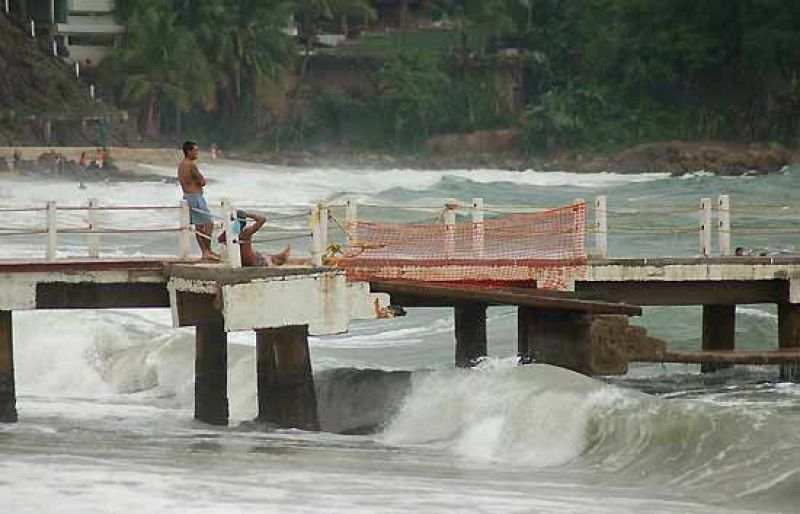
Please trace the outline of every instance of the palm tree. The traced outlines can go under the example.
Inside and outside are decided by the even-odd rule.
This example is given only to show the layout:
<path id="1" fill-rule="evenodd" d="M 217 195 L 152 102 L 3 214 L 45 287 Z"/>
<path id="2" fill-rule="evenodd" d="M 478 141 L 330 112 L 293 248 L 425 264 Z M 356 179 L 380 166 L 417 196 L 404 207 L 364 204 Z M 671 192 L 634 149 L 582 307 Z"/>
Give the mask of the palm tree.
<path id="1" fill-rule="evenodd" d="M 177 13 L 157 2 L 143 2 L 141 9 L 134 12 L 128 20 L 126 37 L 122 47 L 102 63 L 100 73 L 110 83 L 120 86 L 122 100 L 142 104 L 145 120 L 145 134 L 149 137 L 159 137 L 160 121 L 166 104 L 172 106 L 178 115 L 186 112 L 197 102 L 209 108 L 213 106 L 214 85 L 208 73 L 208 63 L 191 33 L 177 22 Z"/>
<path id="2" fill-rule="evenodd" d="M 220 94 L 234 118 L 244 114 L 240 108 L 243 102 L 251 101 L 255 96 L 259 82 L 277 79 L 290 65 L 294 58 L 292 38 L 287 32 L 293 10 L 294 2 L 287 0 L 195 0 L 197 22 L 193 28 L 215 71 Z"/>

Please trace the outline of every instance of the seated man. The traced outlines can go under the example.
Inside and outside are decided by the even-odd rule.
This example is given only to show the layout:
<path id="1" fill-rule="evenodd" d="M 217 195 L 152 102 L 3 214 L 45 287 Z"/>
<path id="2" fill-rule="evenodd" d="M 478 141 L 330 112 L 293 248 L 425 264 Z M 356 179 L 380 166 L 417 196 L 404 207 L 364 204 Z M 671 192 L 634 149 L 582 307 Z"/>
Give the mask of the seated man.
<path id="1" fill-rule="evenodd" d="M 237 220 L 233 222 L 238 224 L 239 238 L 239 244 L 242 266 L 279 266 L 284 264 L 288 261 L 290 252 L 290 247 L 288 244 L 281 253 L 271 255 L 253 250 L 252 238 L 257 231 L 264 225 L 266 219 L 263 215 L 249 211 L 237 210 Z M 224 232 L 218 238 L 218 242 L 224 244 L 226 241 L 226 236 Z M 247 225 L 248 219 L 253 220 L 253 224 Z"/>

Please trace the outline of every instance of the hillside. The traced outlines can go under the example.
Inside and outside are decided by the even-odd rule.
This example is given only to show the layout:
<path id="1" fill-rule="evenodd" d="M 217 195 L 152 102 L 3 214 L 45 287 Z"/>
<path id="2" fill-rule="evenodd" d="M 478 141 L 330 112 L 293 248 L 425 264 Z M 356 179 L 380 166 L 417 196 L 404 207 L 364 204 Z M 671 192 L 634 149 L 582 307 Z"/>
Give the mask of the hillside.
<path id="1" fill-rule="evenodd" d="M 18 25 L 0 13 L 0 130 L 31 116 L 54 118 L 66 118 L 101 111 L 105 108 L 97 102 L 91 101 L 85 84 L 76 79 L 70 67 L 59 58 L 53 56 L 43 40 L 39 39 L 35 40 Z"/>

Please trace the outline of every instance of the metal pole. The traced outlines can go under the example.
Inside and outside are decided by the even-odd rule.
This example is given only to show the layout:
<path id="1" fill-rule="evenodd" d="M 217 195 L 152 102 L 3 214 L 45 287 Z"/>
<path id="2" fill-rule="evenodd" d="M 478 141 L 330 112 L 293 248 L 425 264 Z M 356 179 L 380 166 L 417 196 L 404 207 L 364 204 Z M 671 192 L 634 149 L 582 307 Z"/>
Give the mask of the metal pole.
<path id="1" fill-rule="evenodd" d="M 56 201 L 48 201 L 46 205 L 47 240 L 46 249 L 46 256 L 47 260 L 52 261 L 56 259 L 57 239 L 57 218 Z"/>
<path id="2" fill-rule="evenodd" d="M 30 33 L 32 38 L 35 38 L 35 23 L 33 19 L 31 19 L 30 22 Z"/>
<path id="3" fill-rule="evenodd" d="M 89 242 L 89 256 L 93 258 L 98 258 L 100 253 L 100 246 L 99 235 L 96 231 L 98 228 L 98 221 L 97 217 L 98 213 L 96 209 L 98 201 L 94 198 L 89 199 L 88 218 L 90 232 L 88 236 Z"/>
<path id="4" fill-rule="evenodd" d="M 719 251 L 721 256 L 727 256 L 731 255 L 731 236 L 730 213 L 730 200 L 728 195 L 720 195 L 718 198 L 718 227 Z"/>
<path id="5" fill-rule="evenodd" d="M 473 251 L 477 258 L 484 258 L 485 254 L 484 200 L 484 198 L 473 198 L 472 212 L 473 232 Z"/>
<path id="6" fill-rule="evenodd" d="M 607 256 L 607 199 L 605 195 L 596 196 L 595 203 L 595 252 L 597 257 L 604 258 Z"/>
<path id="7" fill-rule="evenodd" d="M 710 255 L 711 247 L 711 198 L 701 198 L 700 205 L 700 218 L 699 235 L 700 251 L 701 255 L 706 257 Z"/>
<path id="8" fill-rule="evenodd" d="M 80 65 L 78 61 L 77 60 L 74 64 L 75 75 L 77 79 L 78 78 L 80 77 Z"/>

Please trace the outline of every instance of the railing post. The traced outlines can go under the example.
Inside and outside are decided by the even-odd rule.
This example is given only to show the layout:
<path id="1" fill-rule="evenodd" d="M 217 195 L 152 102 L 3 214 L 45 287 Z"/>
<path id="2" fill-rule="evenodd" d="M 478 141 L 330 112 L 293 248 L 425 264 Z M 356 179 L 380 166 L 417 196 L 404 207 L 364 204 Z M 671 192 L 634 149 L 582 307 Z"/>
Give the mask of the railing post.
<path id="1" fill-rule="evenodd" d="M 192 235 L 191 224 L 191 212 L 187 200 L 181 200 L 179 212 L 179 225 L 180 229 L 179 236 L 179 259 L 186 259 L 190 256 L 191 233 Z"/>
<path id="2" fill-rule="evenodd" d="M 57 218 L 56 201 L 48 201 L 46 205 L 47 242 L 46 245 L 46 259 L 52 261 L 56 259 L 57 249 Z"/>
<path id="3" fill-rule="evenodd" d="M 242 268 L 240 249 L 239 251 L 239 223 L 234 223 L 236 219 L 236 212 L 228 199 L 222 199 L 222 208 L 224 229 L 226 236 L 226 261 L 229 268 Z"/>
<path id="4" fill-rule="evenodd" d="M 98 202 L 96 198 L 90 198 L 88 204 L 88 215 L 89 233 L 88 235 L 89 257 L 94 258 L 98 258 L 100 254 L 100 244 L 99 235 L 96 231 L 98 228 L 98 213 L 96 209 Z"/>
<path id="5" fill-rule="evenodd" d="M 357 206 L 357 200 L 351 198 L 346 201 L 346 215 L 345 226 L 347 241 L 347 247 L 349 253 L 351 250 L 358 245 Z"/>
<path id="6" fill-rule="evenodd" d="M 594 204 L 595 208 L 594 230 L 595 234 L 595 252 L 597 257 L 604 258 L 607 256 L 607 199 L 605 195 L 600 195 L 595 198 Z"/>
<path id="7" fill-rule="evenodd" d="M 455 235 L 456 213 L 457 204 L 454 200 L 453 202 L 445 204 L 444 221 L 444 250 L 445 258 L 450 259 L 454 257 L 455 253 Z"/>
<path id="8" fill-rule="evenodd" d="M 711 251 L 711 198 L 701 198 L 700 205 L 700 219 L 699 232 L 700 254 L 706 257 L 710 255 Z"/>
<path id="9" fill-rule="evenodd" d="M 728 195 L 720 195 L 718 198 L 718 225 L 719 251 L 721 256 L 727 256 L 731 255 L 731 236 L 730 213 L 730 200 Z"/>
<path id="10" fill-rule="evenodd" d="M 472 213 L 472 234 L 473 252 L 477 258 L 484 258 L 485 254 L 485 237 L 484 214 L 484 198 L 473 198 Z"/>
<path id="11" fill-rule="evenodd" d="M 312 235 L 312 264 L 315 266 L 322 266 L 323 256 L 326 248 L 327 240 L 327 211 L 322 204 L 317 204 L 311 214 L 310 223 Z"/>

